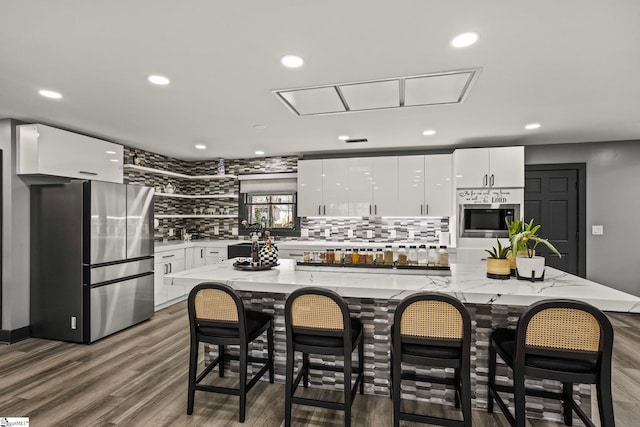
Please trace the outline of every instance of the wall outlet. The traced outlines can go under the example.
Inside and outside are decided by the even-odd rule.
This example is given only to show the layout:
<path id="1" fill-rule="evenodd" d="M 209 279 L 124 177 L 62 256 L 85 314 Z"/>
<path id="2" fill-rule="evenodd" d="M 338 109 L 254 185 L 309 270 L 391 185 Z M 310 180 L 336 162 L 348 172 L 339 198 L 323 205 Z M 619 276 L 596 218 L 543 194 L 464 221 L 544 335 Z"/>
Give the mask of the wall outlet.
<path id="1" fill-rule="evenodd" d="M 76 316 L 72 316 L 71 319 L 71 329 L 75 330 L 76 328 L 77 330 L 77 320 Z"/>
<path id="2" fill-rule="evenodd" d="M 353 238 L 354 236 L 354 234 L 353 229 L 349 228 L 347 231 L 347 237 L 349 238 Z"/>
<path id="3" fill-rule="evenodd" d="M 215 225 L 217 226 L 214 226 L 213 233 L 214 235 L 218 235 L 219 233 L 219 226 Z"/>
<path id="4" fill-rule="evenodd" d="M 309 229 L 304 228 L 302 229 L 301 230 L 301 237 L 309 237 Z"/>
<path id="5" fill-rule="evenodd" d="M 409 230 L 408 233 L 408 239 L 410 240 L 414 240 L 415 238 L 415 231 L 413 230 Z"/>
<path id="6" fill-rule="evenodd" d="M 603 235 L 603 225 L 592 225 L 592 235 Z"/>
<path id="7" fill-rule="evenodd" d="M 331 230 L 329 229 L 325 229 L 324 236 L 325 234 L 325 238 L 330 238 L 331 236 Z"/>
<path id="8" fill-rule="evenodd" d="M 395 239 L 396 237 L 396 231 L 397 230 L 394 229 L 390 230 L 389 235 L 389 236 L 391 239 Z"/>
<path id="9" fill-rule="evenodd" d="M 168 230 L 168 234 L 170 237 L 174 236 L 175 233 L 174 228 L 169 228 Z"/>
<path id="10" fill-rule="evenodd" d="M 238 229 L 237 227 L 233 227 L 231 230 L 231 234 L 234 236 L 237 236 L 238 234 Z"/>
<path id="11" fill-rule="evenodd" d="M 373 238 L 374 235 L 373 230 L 367 230 L 367 238 L 369 239 Z"/>

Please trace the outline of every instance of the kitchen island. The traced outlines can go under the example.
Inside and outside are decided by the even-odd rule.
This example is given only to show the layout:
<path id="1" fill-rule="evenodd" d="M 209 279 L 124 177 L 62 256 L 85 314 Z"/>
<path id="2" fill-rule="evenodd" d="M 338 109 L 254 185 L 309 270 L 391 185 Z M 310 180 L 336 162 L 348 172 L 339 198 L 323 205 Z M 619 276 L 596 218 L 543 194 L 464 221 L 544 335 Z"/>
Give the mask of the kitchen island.
<path id="1" fill-rule="evenodd" d="M 640 298 L 607 287 L 548 267 L 543 282 L 487 279 L 484 265 L 451 265 L 451 276 L 430 276 L 402 275 L 392 270 L 387 273 L 376 274 L 323 271 L 321 266 L 315 271 L 297 271 L 293 260 L 281 259 L 280 265 L 270 270 L 253 272 L 235 270 L 232 265 L 233 260 L 167 275 L 164 283 L 191 288 L 200 282 L 213 281 L 226 283 L 239 292 L 247 309 L 260 310 L 275 314 L 275 348 L 276 380 L 284 383 L 285 361 L 285 346 L 284 303 L 288 294 L 299 287 L 316 286 L 334 290 L 346 299 L 353 316 L 359 317 L 364 325 L 365 355 L 365 392 L 387 395 L 389 383 L 389 355 L 390 347 L 389 330 L 395 308 L 400 300 L 413 293 L 421 291 L 435 291 L 455 296 L 463 302 L 472 315 L 472 394 L 474 408 L 487 408 L 487 368 L 489 335 L 494 327 L 515 324 L 521 312 L 530 304 L 543 299 L 556 298 L 572 298 L 587 302 L 605 311 L 640 313 Z M 440 384 L 416 383 L 408 382 L 403 388 L 403 398 L 425 400 L 430 402 L 452 404 L 453 392 Z M 527 416 L 557 420 L 561 419 L 561 404 L 557 401 L 527 397 Z M 343 378 L 332 372 L 312 372 L 310 379 L 311 386 L 330 388 L 342 388 Z M 575 385 L 573 393 L 587 412 L 590 406 L 590 385 Z M 508 381 L 510 371 L 503 365 L 498 367 L 497 378 L 499 383 Z M 253 348 L 256 356 L 264 351 L 259 347 L 267 343 L 259 341 Z M 207 361 L 215 355 L 216 347 L 208 350 Z M 333 357 L 324 357 L 327 362 L 334 362 Z M 543 384 L 532 379 L 531 385 Z"/>

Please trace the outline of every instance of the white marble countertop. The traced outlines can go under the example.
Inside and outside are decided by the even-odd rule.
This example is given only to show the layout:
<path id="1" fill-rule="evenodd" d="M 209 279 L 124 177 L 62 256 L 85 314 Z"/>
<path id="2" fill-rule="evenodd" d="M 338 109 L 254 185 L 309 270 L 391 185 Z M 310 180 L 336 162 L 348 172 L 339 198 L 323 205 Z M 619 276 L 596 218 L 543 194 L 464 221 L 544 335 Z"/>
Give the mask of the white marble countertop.
<path id="1" fill-rule="evenodd" d="M 233 260 L 166 275 L 164 283 L 184 286 L 190 288 L 201 282 L 214 281 L 226 283 L 238 290 L 283 293 L 287 294 L 298 288 L 306 286 L 317 286 L 331 289 L 346 297 L 390 299 L 399 300 L 417 291 L 435 291 L 452 295 L 468 303 L 526 306 L 543 299 L 556 298 L 578 299 L 591 304 L 605 311 L 640 313 L 640 298 L 576 276 L 548 267 L 545 274 L 545 281 L 535 283 L 513 279 L 503 281 L 486 278 L 486 267 L 482 264 L 452 264 L 450 276 L 425 276 L 389 274 L 344 273 L 321 271 L 296 271 L 294 260 L 281 259 L 279 266 L 270 270 L 253 272 L 239 271 L 232 267 Z"/>

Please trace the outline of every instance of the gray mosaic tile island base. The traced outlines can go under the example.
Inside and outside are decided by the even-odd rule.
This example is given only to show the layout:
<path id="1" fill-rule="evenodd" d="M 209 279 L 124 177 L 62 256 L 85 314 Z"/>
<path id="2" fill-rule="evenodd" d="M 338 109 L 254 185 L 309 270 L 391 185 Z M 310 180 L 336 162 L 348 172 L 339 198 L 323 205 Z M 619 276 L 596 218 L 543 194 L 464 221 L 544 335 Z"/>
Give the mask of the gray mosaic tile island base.
<path id="1" fill-rule="evenodd" d="M 390 328 L 397 303 L 379 299 L 346 298 L 352 316 L 360 319 L 364 329 L 364 357 L 365 372 L 364 377 L 365 393 L 388 396 L 390 380 Z M 464 304 L 471 314 L 472 324 L 471 370 L 472 392 L 472 406 L 476 409 L 487 410 L 488 361 L 488 345 L 491 332 L 495 327 L 508 325 L 514 327 L 519 316 L 526 307 L 477 304 Z M 251 292 L 240 292 L 246 309 L 266 312 L 274 315 L 275 343 L 275 381 L 285 383 L 286 342 L 284 310 L 286 294 Z M 420 382 L 403 381 L 402 398 L 452 406 L 454 401 L 453 390 L 443 385 Z M 527 417 L 552 420 L 562 422 L 562 406 L 560 401 L 527 396 Z M 340 373 L 325 371 L 310 371 L 310 386 L 333 390 L 343 390 L 344 376 Z M 584 411 L 589 415 L 591 408 L 591 387 L 587 385 L 574 385 L 574 396 Z M 526 379 L 527 387 L 540 387 L 544 384 L 545 389 L 561 392 L 561 383 L 546 380 Z M 496 380 L 498 384 L 511 384 L 511 371 L 499 358 Z M 266 335 L 250 344 L 250 355 L 257 357 L 266 357 Z M 435 376 L 452 376 L 453 370 L 421 368 L 417 371 Z M 342 364 L 342 357 L 311 355 L 311 361 Z M 205 362 L 210 363 L 217 355 L 218 347 L 205 345 Z M 513 411 L 513 395 L 502 395 L 509 406 Z M 234 361 L 229 368 L 233 376 L 237 374 L 238 364 Z M 249 365 L 249 378 L 260 368 Z M 296 373 L 301 365 L 301 354 L 297 353 Z M 353 359 L 357 361 L 357 352 L 353 352 Z M 576 425 L 583 424 L 574 417 Z M 413 369 L 409 364 L 405 369 Z"/>

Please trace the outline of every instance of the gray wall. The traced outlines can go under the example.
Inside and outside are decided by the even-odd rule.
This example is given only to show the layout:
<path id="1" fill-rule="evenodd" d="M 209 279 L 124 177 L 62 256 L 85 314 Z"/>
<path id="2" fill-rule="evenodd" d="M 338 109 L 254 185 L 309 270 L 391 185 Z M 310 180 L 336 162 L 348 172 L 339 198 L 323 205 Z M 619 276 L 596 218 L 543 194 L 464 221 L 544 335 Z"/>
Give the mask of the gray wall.
<path id="1" fill-rule="evenodd" d="M 0 147 L 3 151 L 2 172 L 2 207 L 3 211 L 2 234 L 2 319 L 1 329 L 6 330 L 15 330 L 29 325 L 29 242 L 30 194 L 28 186 L 15 174 L 15 121 L 3 118 L 0 122 Z"/>
<path id="2" fill-rule="evenodd" d="M 638 218 L 640 211 L 640 141 L 625 141 L 621 142 L 609 142 L 531 146 L 525 147 L 525 164 L 586 163 L 587 167 L 586 199 L 587 249 L 587 278 L 631 294 L 640 296 L 640 227 Z M 604 225 L 604 234 L 595 236 L 591 234 L 591 225 Z"/>

